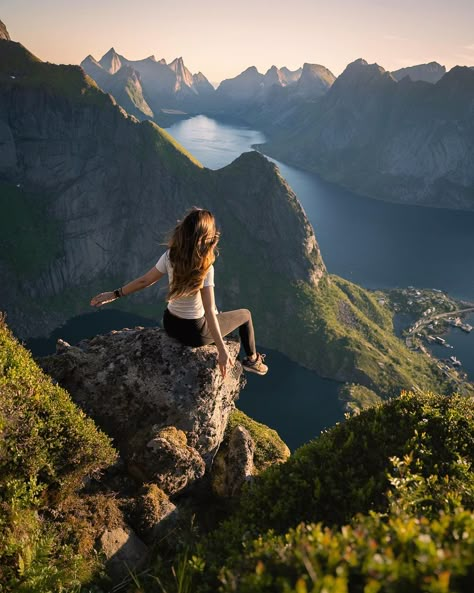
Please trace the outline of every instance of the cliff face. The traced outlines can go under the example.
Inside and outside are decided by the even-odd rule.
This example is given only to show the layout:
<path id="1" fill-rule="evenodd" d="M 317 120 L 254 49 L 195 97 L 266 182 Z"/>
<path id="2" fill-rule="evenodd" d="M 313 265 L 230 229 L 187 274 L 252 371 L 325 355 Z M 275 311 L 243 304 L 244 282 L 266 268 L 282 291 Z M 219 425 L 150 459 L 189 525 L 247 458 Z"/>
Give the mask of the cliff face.
<path id="1" fill-rule="evenodd" d="M 270 129 L 271 140 L 264 150 L 277 157 L 317 172 L 324 177 L 365 195 L 397 202 L 451 208 L 474 209 L 474 170 L 471 165 L 474 155 L 474 73 L 466 67 L 455 67 L 436 83 L 414 82 L 407 77 L 398 82 L 380 66 L 358 60 L 347 67 L 313 109 L 293 113 L 284 129 Z"/>
<path id="2" fill-rule="evenodd" d="M 2 21 L 0 21 L 0 39 L 9 40 L 10 40 L 10 36 L 6 27 Z"/>
<path id="3" fill-rule="evenodd" d="M 229 270 L 229 282 L 221 281 L 218 289 L 219 298 L 227 307 L 238 304 L 241 285 L 250 283 L 246 270 L 247 265 L 269 280 L 272 276 L 289 283 L 300 280 L 316 286 L 325 270 L 313 232 L 298 201 L 275 167 L 256 152 L 244 155 L 218 173 L 204 169 L 163 131 L 151 122 L 140 123 L 127 115 L 85 77 L 80 68 L 55 66 L 39 62 L 20 45 L 3 41 L 1 47 L 0 126 L 2 155 L 0 166 L 3 194 L 10 204 L 40 206 L 38 215 L 32 223 L 37 237 L 41 229 L 56 245 L 28 272 L 16 264 L 35 245 L 12 240 L 10 252 L 2 252 L 0 265 L 7 289 L 2 292 L 2 307 L 7 310 L 10 322 L 21 335 L 42 335 L 78 311 L 83 311 L 95 290 L 110 288 L 144 272 L 155 263 L 165 248 L 160 243 L 186 209 L 195 204 L 213 210 L 224 232 L 219 262 Z M 156 318 L 161 316 L 160 298 L 155 289 L 141 294 L 135 302 L 156 306 Z M 263 286 L 254 285 L 251 292 L 265 299 Z"/>

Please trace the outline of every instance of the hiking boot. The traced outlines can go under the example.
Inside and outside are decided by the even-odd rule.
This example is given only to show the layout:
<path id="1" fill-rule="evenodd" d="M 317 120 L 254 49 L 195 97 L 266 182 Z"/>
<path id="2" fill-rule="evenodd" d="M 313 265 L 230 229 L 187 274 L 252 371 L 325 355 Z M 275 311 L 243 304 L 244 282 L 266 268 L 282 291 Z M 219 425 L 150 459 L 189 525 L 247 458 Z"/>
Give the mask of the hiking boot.
<path id="1" fill-rule="evenodd" d="M 255 361 L 250 361 L 246 356 L 242 362 L 242 366 L 246 371 L 253 372 L 260 375 L 265 375 L 268 370 L 268 366 L 264 364 L 264 359 L 266 355 L 264 354 L 257 353 L 257 357 L 256 357 Z"/>

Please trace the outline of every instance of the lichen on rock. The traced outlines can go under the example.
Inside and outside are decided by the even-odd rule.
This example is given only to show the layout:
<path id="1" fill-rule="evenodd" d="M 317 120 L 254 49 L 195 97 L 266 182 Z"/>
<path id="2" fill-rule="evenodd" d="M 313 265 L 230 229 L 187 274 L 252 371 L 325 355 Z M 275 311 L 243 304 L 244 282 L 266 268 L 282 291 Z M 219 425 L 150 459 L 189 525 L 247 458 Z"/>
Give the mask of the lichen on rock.
<path id="1" fill-rule="evenodd" d="M 76 347 L 63 342 L 59 343 L 57 354 L 39 359 L 39 365 L 70 392 L 72 398 L 113 439 L 124 461 L 142 482 L 155 482 L 169 494 L 176 492 L 203 474 L 206 466 L 210 467 L 213 458 L 222 440 L 229 416 L 243 384 L 241 364 L 236 363 L 223 380 L 217 364 L 217 352 L 215 346 L 189 348 L 168 337 L 161 328 L 136 328 L 116 331 L 80 342 Z M 240 344 L 232 340 L 226 340 L 232 360 L 237 358 Z"/>

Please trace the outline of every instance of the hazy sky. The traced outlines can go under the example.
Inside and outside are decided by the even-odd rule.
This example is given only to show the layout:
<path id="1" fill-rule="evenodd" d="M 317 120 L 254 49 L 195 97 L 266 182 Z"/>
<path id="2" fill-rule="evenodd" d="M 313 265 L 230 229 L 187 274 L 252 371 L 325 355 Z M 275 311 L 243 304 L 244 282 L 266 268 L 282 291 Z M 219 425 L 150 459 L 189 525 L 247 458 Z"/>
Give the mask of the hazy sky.
<path id="1" fill-rule="evenodd" d="M 0 0 L 0 18 L 6 25 L 13 39 L 21 42 L 44 61 L 78 64 L 90 53 L 98 60 L 111 46 L 130 59 L 139 59 L 152 54 L 169 62 L 177 56 L 183 56 L 186 66 L 194 73 L 200 70 L 213 82 L 234 76 L 252 64 L 263 73 L 273 64 L 294 69 L 306 62 L 323 64 L 337 76 L 350 61 L 362 57 L 370 63 L 376 62 L 388 70 L 435 60 L 449 68 L 455 65 L 474 65 L 474 0 L 286 0 L 180 0 Z"/>

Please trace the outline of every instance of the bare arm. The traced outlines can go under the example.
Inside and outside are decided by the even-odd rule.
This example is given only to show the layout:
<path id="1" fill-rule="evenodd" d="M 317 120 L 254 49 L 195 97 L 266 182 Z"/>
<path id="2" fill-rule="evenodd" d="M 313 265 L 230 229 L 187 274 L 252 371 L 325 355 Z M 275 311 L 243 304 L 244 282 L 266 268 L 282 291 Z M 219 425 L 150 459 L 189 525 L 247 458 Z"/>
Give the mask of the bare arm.
<path id="1" fill-rule="evenodd" d="M 225 378 L 226 374 L 227 366 L 229 363 L 232 365 L 227 349 L 222 337 L 216 314 L 214 291 L 214 286 L 208 286 L 201 289 L 201 295 L 205 313 L 206 320 L 210 331 L 218 350 L 218 363 L 223 377 Z"/>
<path id="2" fill-rule="evenodd" d="M 130 282 L 121 288 L 123 296 L 128 295 L 143 289 L 156 283 L 164 275 L 161 271 L 160 273 L 155 266 L 142 276 Z M 110 302 L 117 300 L 113 292 L 105 292 L 99 294 L 92 298 L 90 304 L 93 306 L 98 307 Z"/>

